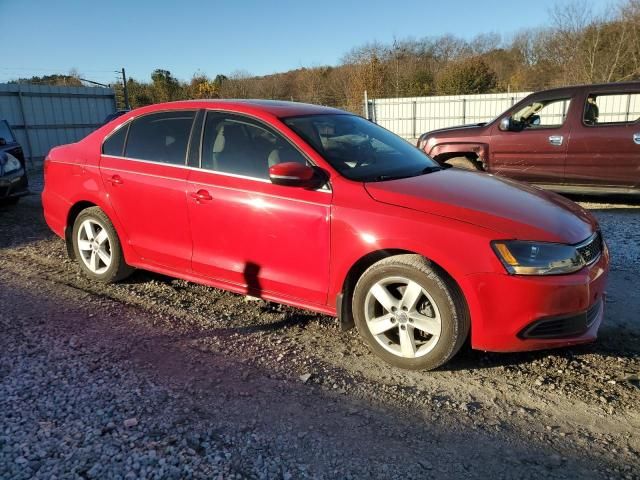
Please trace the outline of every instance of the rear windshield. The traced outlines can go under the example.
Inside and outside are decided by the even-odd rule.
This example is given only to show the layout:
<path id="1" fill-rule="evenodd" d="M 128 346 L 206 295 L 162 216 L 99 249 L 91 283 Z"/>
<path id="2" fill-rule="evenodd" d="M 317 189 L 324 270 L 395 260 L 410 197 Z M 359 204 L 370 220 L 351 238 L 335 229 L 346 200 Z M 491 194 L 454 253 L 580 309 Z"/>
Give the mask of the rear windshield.
<path id="1" fill-rule="evenodd" d="M 326 114 L 284 118 L 283 121 L 312 147 L 341 174 L 350 179 L 358 181 L 382 181 L 421 175 L 439 168 L 437 163 L 420 150 L 401 138 L 381 127 L 361 117 L 347 114 Z"/>
<path id="2" fill-rule="evenodd" d="M 4 139 L 6 143 L 13 143 L 15 140 L 12 134 L 7 122 L 3 120 L 4 121 L 0 121 L 0 138 Z"/>

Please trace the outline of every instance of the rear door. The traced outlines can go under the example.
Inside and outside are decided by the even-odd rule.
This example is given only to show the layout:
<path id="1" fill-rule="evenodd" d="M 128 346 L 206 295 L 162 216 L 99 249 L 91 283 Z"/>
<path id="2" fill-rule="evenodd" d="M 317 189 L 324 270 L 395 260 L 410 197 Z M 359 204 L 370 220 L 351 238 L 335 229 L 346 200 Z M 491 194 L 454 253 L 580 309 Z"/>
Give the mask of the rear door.
<path id="1" fill-rule="evenodd" d="M 571 131 L 570 123 L 568 120 L 573 101 L 570 96 L 538 96 L 508 114 L 521 129 L 502 131 L 498 128 L 499 122 L 493 128 L 489 152 L 491 172 L 524 181 L 546 184 L 563 184 L 567 147 Z"/>
<path id="2" fill-rule="evenodd" d="M 195 111 L 178 111 L 174 110 L 141 116 L 117 130 L 104 143 L 100 166 L 100 172 L 114 211 L 123 226 L 130 245 L 145 261 L 180 271 L 189 271 L 192 252 L 186 198 L 186 182 L 188 171 L 185 167 L 188 147 L 195 115 Z"/>
<path id="3" fill-rule="evenodd" d="M 567 184 L 606 187 L 638 188 L 640 184 L 640 88 L 636 91 L 609 91 L 603 92 L 595 90 L 588 92 L 583 101 L 580 123 L 573 129 L 568 150 L 566 166 Z"/>

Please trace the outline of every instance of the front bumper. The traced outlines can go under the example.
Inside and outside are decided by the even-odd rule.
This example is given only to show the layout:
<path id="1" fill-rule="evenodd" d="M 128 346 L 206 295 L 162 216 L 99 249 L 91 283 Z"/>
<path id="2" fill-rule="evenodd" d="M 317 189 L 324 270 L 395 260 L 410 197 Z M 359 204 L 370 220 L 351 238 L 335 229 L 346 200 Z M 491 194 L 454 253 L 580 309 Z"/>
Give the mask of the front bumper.
<path id="1" fill-rule="evenodd" d="M 475 349 L 504 352 L 546 349 L 595 341 L 603 317 L 605 291 L 609 265 L 609 255 L 606 247 L 597 262 L 573 274 L 552 276 L 519 276 L 497 273 L 472 274 L 467 277 L 473 295 L 467 295 L 472 317 L 472 345 Z M 545 335 L 527 335 L 537 324 L 560 320 L 554 325 L 555 331 L 546 324 Z M 582 318 L 586 319 L 584 325 L 577 324 Z M 575 323 L 567 325 L 567 319 Z M 564 328 L 557 328 L 560 322 Z"/>
<path id="2" fill-rule="evenodd" d="M 23 169 L 21 169 L 15 173 L 2 176 L 0 176 L 0 199 L 4 199 L 24 196 L 29 194 L 27 176 Z"/>

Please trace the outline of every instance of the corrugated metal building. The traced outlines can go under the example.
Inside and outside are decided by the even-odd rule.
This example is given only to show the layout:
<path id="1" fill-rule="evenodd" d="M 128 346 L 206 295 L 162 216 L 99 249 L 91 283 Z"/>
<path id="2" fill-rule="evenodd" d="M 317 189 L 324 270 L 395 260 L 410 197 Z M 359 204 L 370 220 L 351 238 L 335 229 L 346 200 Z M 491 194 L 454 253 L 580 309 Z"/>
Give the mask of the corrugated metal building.
<path id="1" fill-rule="evenodd" d="M 113 113 L 116 109 L 115 93 L 113 89 L 97 87 L 62 87 L 42 85 L 14 84 L 0 84 L 0 118 L 8 121 L 31 163 L 41 161 L 53 146 L 78 141 L 99 126 L 108 114 Z"/>

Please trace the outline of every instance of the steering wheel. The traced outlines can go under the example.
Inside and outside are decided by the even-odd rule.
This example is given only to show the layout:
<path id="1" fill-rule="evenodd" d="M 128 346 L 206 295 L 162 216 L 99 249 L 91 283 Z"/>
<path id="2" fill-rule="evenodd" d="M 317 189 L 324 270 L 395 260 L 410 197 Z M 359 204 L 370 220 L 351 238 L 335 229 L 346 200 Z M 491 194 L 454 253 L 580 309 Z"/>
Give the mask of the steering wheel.
<path id="1" fill-rule="evenodd" d="M 373 147 L 370 139 L 366 139 L 368 140 L 364 141 L 356 147 L 356 152 L 357 156 L 356 161 L 354 168 L 357 168 L 365 164 L 372 164 L 376 163 L 375 149 Z"/>

